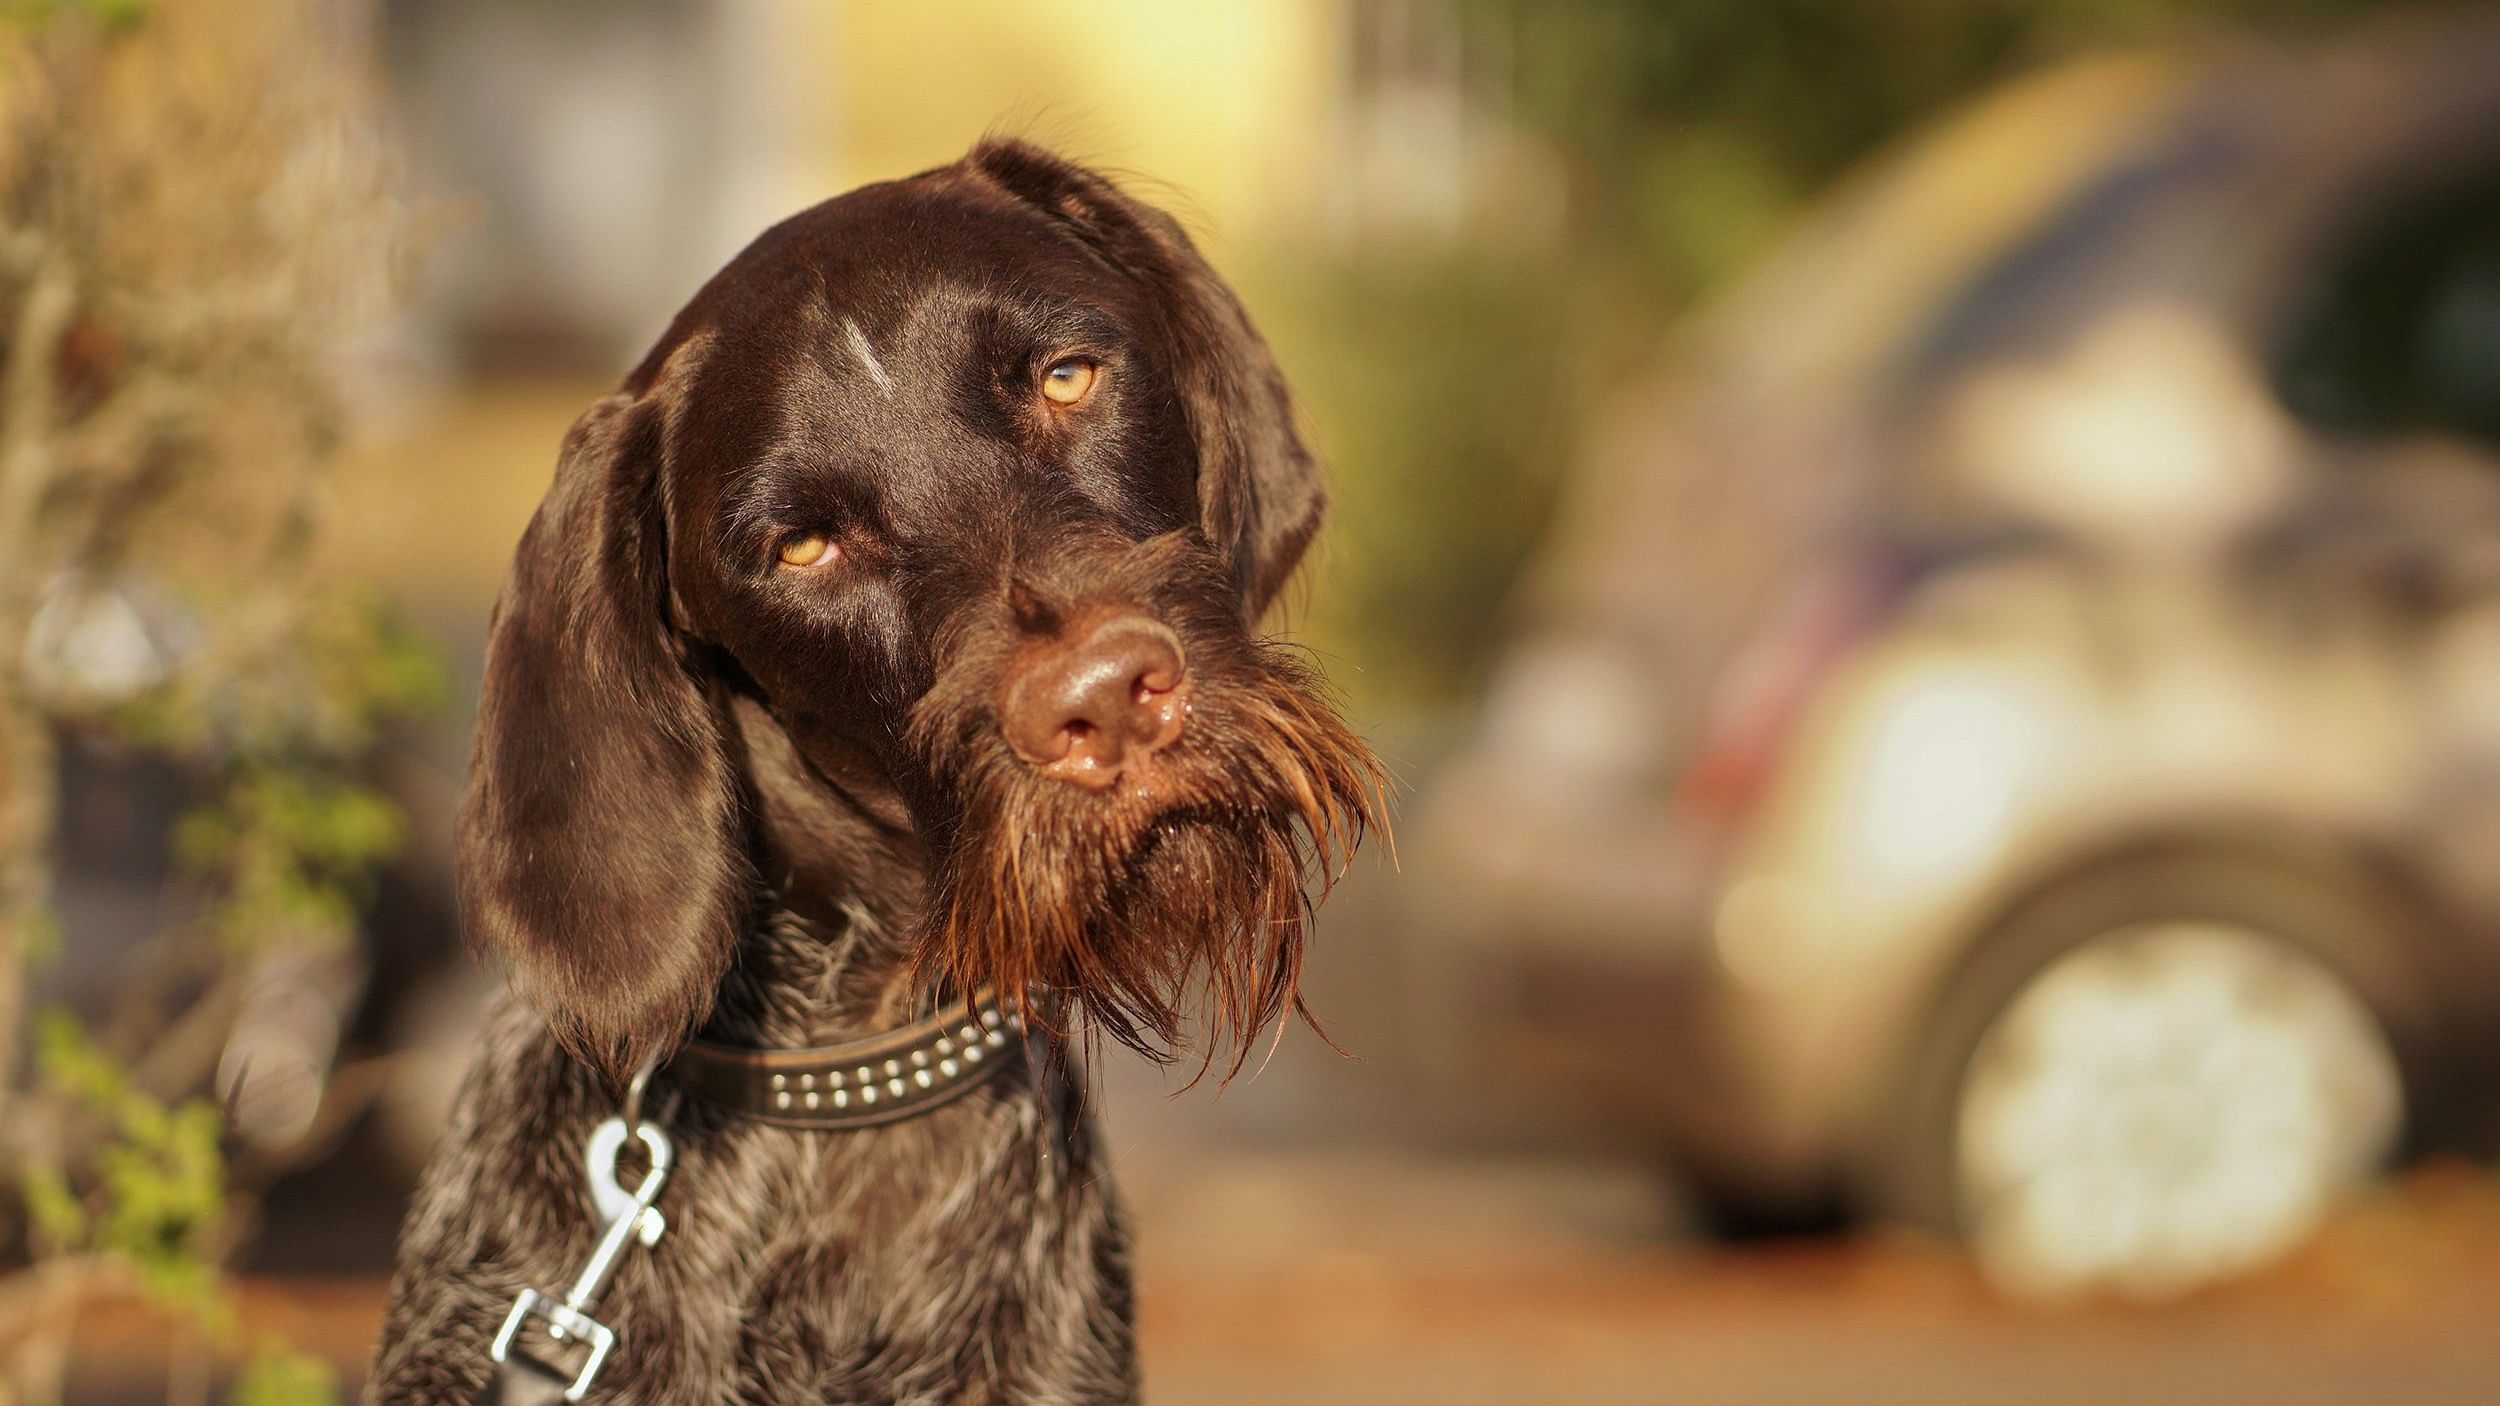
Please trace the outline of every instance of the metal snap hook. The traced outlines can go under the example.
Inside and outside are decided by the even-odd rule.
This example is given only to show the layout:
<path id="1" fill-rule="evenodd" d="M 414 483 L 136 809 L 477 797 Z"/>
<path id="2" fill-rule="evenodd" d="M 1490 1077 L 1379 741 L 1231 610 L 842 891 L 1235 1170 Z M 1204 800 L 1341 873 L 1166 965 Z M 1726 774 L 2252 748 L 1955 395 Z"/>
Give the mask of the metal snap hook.
<path id="1" fill-rule="evenodd" d="M 635 1077 L 626 1102 L 626 1116 L 606 1119 L 593 1130 L 586 1152 L 589 1188 L 605 1227 L 590 1256 L 560 1300 L 533 1287 L 521 1290 L 488 1352 L 497 1364 L 508 1361 L 521 1326 L 533 1316 L 544 1321 L 551 1338 L 586 1342 L 589 1354 L 563 1395 L 568 1402 L 581 1402 L 617 1341 L 613 1330 L 589 1314 L 632 1243 L 654 1247 L 667 1229 L 665 1218 L 655 1203 L 673 1167 L 673 1143 L 656 1125 L 641 1120 L 641 1095 L 653 1066 L 647 1065 Z M 649 1155 L 649 1166 L 632 1191 L 619 1184 L 616 1162 L 629 1136 L 641 1142 Z"/>
<path id="2" fill-rule="evenodd" d="M 634 1125 L 630 1134 L 623 1118 L 610 1118 L 595 1127 L 586 1150 L 586 1163 L 592 1196 L 602 1222 L 612 1223 L 639 1211 L 648 1225 L 637 1231 L 646 1244 L 656 1242 L 664 1226 L 657 1208 L 649 1206 L 647 1195 L 653 1197 L 673 1166 L 673 1145 L 655 1126 L 645 1123 Z M 617 1163 L 629 1135 L 642 1143 L 651 1162 L 638 1187 L 630 1190 L 621 1184 L 617 1174 Z"/>
<path id="3" fill-rule="evenodd" d="M 644 1095 L 660 1061 L 659 1055 L 655 1053 L 642 1063 L 629 1082 L 620 1115 L 625 1126 L 630 1129 L 639 1129 L 643 1122 L 641 1114 Z"/>

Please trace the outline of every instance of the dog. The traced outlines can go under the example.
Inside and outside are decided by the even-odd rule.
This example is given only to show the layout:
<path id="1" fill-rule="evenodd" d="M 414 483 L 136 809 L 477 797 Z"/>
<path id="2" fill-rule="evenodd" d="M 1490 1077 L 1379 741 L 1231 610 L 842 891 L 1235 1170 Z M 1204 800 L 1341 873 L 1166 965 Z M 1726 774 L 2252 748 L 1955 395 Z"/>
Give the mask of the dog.
<path id="1" fill-rule="evenodd" d="M 1085 1103 L 1084 1051 L 1100 1040 L 1238 1069 L 1255 1033 L 1294 1016 L 1310 909 L 1382 816 L 1382 771 L 1298 655 L 1255 629 L 1320 528 L 1327 496 L 1274 360 L 1237 300 L 1174 221 L 1093 171 L 1021 141 L 988 139 L 955 164 L 836 197 L 770 228 L 702 288 L 627 379 L 572 426 L 492 620 L 458 868 L 469 939 L 505 965 L 508 987 L 409 1214 L 368 1400 L 465 1403 L 495 1378 L 499 1324 L 529 1329 L 618 1223 L 585 1193 L 585 1146 L 604 1119 L 663 1134 L 674 1155 L 637 1246 L 620 1230 L 608 1282 L 583 1302 L 615 1344 L 579 1399 L 613 1403 L 1130 1402 L 1138 1396 L 1126 1234 Z M 917 1019 L 917 1045 L 874 1044 Z"/>

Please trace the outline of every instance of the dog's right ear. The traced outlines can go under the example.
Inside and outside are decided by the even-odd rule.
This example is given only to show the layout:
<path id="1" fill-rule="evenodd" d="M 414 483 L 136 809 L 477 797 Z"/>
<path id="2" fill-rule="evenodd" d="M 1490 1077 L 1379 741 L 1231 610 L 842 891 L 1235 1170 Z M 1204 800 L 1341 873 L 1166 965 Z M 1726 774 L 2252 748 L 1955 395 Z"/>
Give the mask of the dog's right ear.
<path id="1" fill-rule="evenodd" d="M 472 943 L 502 956 L 514 984 L 571 1052 L 620 1082 L 644 1059 L 679 1042 L 702 1021 L 728 961 L 750 888 L 736 839 L 739 801 L 717 719 L 671 625 L 659 461 L 663 419 L 657 399 L 616 394 L 596 404 L 570 429 L 549 491 L 522 538 L 489 634 L 470 785 L 460 825 L 461 904 Z"/>

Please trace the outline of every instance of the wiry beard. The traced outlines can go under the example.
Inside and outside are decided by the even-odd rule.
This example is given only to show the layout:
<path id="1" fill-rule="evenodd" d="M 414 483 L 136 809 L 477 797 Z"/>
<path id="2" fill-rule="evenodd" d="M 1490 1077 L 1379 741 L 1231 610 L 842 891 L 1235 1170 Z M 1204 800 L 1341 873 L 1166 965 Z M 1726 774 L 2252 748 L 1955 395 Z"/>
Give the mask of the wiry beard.
<path id="1" fill-rule="evenodd" d="M 1108 1038 L 1162 1061 L 1199 1048 L 1208 1068 L 1229 1049 L 1226 1078 L 1240 1069 L 1258 1033 L 1290 1011 L 1309 1019 L 1298 992 L 1312 911 L 1372 828 L 1385 824 L 1384 772 L 1365 746 L 1320 698 L 1308 671 L 1274 644 L 1245 643 L 1230 679 L 1201 676 L 1188 731 L 1153 762 L 1148 787 L 1092 795 L 1033 775 L 978 728 L 956 728 L 956 757 L 935 758 L 961 808 L 935 873 L 919 967 L 923 981 L 961 994 L 991 984 L 1044 1029 Z M 1192 992 L 1204 989 L 1203 1013 L 1191 1039 Z M 915 725 L 923 741 L 939 728 Z"/>

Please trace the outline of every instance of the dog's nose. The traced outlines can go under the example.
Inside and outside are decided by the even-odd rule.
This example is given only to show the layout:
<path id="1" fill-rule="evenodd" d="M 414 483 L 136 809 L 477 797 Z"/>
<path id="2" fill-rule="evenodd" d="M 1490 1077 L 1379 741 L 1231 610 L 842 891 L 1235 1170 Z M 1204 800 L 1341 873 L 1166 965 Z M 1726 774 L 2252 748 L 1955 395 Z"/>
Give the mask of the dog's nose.
<path id="1" fill-rule="evenodd" d="M 1044 774 L 1090 789 L 1103 789 L 1116 779 L 1124 763 L 1163 749 L 1181 734 L 1186 714 L 1186 660 L 1177 637 L 1167 627 L 1138 615 L 1120 615 L 1098 624 L 1075 641 L 1055 644 L 1026 661 L 1007 681 L 1000 704 L 1000 728 L 1013 751 Z"/>

